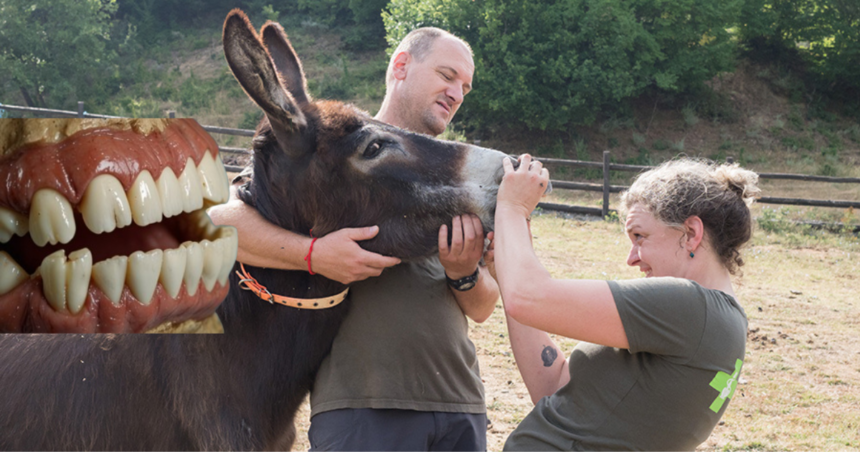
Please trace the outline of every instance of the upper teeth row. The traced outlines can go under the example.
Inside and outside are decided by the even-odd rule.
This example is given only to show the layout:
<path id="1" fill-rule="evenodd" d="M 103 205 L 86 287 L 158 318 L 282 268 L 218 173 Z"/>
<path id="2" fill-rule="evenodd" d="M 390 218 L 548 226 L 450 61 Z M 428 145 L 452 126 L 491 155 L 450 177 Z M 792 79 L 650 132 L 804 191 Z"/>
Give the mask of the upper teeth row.
<path id="1" fill-rule="evenodd" d="M 203 207 L 204 199 L 216 203 L 226 202 L 229 195 L 227 176 L 219 156 L 214 158 L 206 151 L 198 166 L 188 157 L 184 170 L 177 177 L 170 167 L 166 167 L 156 181 L 148 170 L 141 171 L 128 191 L 124 191 L 121 182 L 115 177 L 108 174 L 99 175 L 90 182 L 82 198 L 78 208 L 88 229 L 97 234 L 128 226 L 132 223 L 143 226 L 159 222 L 165 217 L 175 216 L 183 212 L 190 213 Z M 7 243 L 13 235 L 23 236 L 29 232 L 34 243 L 41 247 L 47 244 L 67 243 L 75 236 L 76 228 L 73 209 L 69 201 L 60 193 L 52 189 L 40 189 L 33 197 L 28 218 L 9 209 L 0 206 L 0 243 Z"/>
<path id="2" fill-rule="evenodd" d="M 188 295 L 195 296 L 201 280 L 207 292 L 212 290 L 216 282 L 225 285 L 235 261 L 238 244 L 238 237 L 233 227 L 221 227 L 209 235 L 213 240 L 205 239 L 199 242 L 185 242 L 175 249 L 165 250 L 157 249 L 146 252 L 137 251 L 128 256 L 115 256 L 94 264 L 90 250 L 83 248 L 70 253 L 67 258 L 64 250 L 59 250 L 45 257 L 35 274 L 41 275 L 44 296 L 56 311 L 77 314 L 83 308 L 91 281 L 104 293 L 113 304 L 118 305 L 123 292 L 123 288 L 127 286 L 134 297 L 144 305 L 148 305 L 152 300 L 156 287 L 160 283 L 168 295 L 175 300 L 184 282 Z M 7 293 L 27 280 L 30 276 L 5 252 L 0 251 L 0 295 Z"/>

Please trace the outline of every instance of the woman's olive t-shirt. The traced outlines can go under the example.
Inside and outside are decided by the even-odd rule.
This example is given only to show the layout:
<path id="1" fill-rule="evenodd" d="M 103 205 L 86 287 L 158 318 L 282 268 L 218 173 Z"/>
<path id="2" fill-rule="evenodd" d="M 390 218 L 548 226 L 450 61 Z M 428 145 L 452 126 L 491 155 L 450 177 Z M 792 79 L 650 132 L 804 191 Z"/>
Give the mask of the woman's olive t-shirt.
<path id="1" fill-rule="evenodd" d="M 629 343 L 629 350 L 580 342 L 569 359 L 570 382 L 551 396 L 544 397 L 511 435 L 504 446 L 506 450 L 692 450 L 707 439 L 734 394 L 744 357 L 747 326 L 746 314 L 734 298 L 720 291 L 707 289 L 690 280 L 674 278 L 649 278 L 638 280 L 609 282 Z"/>

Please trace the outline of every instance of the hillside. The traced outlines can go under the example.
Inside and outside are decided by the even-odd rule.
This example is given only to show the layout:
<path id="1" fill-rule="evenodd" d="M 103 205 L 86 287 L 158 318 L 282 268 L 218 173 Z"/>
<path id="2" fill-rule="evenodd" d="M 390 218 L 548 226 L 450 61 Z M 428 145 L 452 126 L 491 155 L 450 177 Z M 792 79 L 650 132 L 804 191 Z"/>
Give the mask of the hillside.
<path id="1" fill-rule="evenodd" d="M 614 162 L 652 165 L 682 153 L 720 160 L 730 157 L 753 170 L 853 177 L 860 177 L 860 122 L 835 114 L 813 93 L 806 93 L 800 80 L 784 68 L 742 60 L 735 71 L 715 77 L 700 97 L 688 98 L 667 95 L 638 99 L 626 117 L 607 117 L 587 127 L 578 127 L 565 133 L 523 130 L 518 124 L 502 124 L 477 131 L 459 121 L 452 125 L 456 135 L 512 154 L 529 152 L 540 156 L 598 161 L 603 151 L 608 149 Z M 260 117 L 259 110 L 248 100 L 227 69 L 220 43 L 220 18 L 213 13 L 211 18 L 196 21 L 202 26 L 172 32 L 168 43 L 144 50 L 139 61 L 128 62 L 137 72 L 136 81 L 126 84 L 120 94 L 106 102 L 105 112 L 90 105 L 89 112 L 154 117 L 175 109 L 178 116 L 193 116 L 202 124 L 252 129 Z M 307 19 L 293 18 L 283 23 L 303 63 L 313 97 L 346 100 L 374 114 L 384 95 L 384 75 L 387 59 L 384 50 L 350 52 L 345 37 L 349 29 L 333 29 Z M 806 184 L 764 181 L 767 196 L 808 197 L 823 199 L 860 200 L 859 184 Z M 554 179 L 575 180 L 600 178 L 595 171 L 552 168 Z M 595 205 L 599 199 L 587 193 L 555 192 L 562 202 Z M 830 210 L 786 209 L 806 218 L 823 216 L 833 221 L 847 214 Z M 223 146 L 246 147 L 249 141 L 227 135 L 215 137 Z M 3 96 L 6 103 L 24 103 L 8 92 Z M 613 183 L 625 184 L 629 180 L 624 173 L 613 177 Z M 470 96 L 480 96 L 480 74 L 476 74 L 476 88 Z M 858 217 L 850 211 L 848 217 Z"/>

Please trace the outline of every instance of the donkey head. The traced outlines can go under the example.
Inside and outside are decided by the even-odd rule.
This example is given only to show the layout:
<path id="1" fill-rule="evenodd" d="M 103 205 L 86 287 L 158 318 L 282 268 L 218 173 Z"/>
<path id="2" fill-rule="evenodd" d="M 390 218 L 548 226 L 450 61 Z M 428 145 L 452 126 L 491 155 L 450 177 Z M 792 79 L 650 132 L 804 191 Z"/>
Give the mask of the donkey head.
<path id="1" fill-rule="evenodd" d="M 233 9 L 226 19 L 223 32 L 224 48 L 229 67 L 247 94 L 266 113 L 254 138 L 254 174 L 252 183 L 239 195 L 244 201 L 255 206 L 266 219 L 282 227 L 301 233 L 321 236 L 340 228 L 379 225 L 381 230 L 375 238 L 361 243 L 365 249 L 406 259 L 430 255 L 435 252 L 439 226 L 450 223 L 455 214 L 474 213 L 480 217 L 486 231 L 492 230 L 496 193 L 502 174 L 503 153 L 460 143 L 446 142 L 406 131 L 377 121 L 353 106 L 333 101 L 312 101 L 307 91 L 305 78 L 300 61 L 279 24 L 267 21 L 258 36 L 243 12 Z"/>

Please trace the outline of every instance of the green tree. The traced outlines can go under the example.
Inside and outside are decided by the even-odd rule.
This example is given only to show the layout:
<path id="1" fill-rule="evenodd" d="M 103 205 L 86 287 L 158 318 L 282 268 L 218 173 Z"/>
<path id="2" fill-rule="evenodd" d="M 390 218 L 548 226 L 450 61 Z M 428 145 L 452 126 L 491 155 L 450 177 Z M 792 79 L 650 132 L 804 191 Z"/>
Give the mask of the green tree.
<path id="1" fill-rule="evenodd" d="M 124 41 L 123 36 L 111 43 L 113 19 L 117 6 L 114 0 L 0 0 L 0 72 L 4 75 L 0 79 L 3 89 L 19 90 L 25 102 L 30 106 L 58 108 L 71 106 L 75 96 L 85 97 L 118 76 L 118 69 L 115 63 L 118 48 Z"/>
<path id="2" fill-rule="evenodd" d="M 329 26 L 336 27 L 348 26 L 349 30 L 341 30 L 347 48 L 354 50 L 365 50 L 383 47 L 385 31 L 381 17 L 382 10 L 387 4 L 389 0 L 298 0 L 299 10 L 307 13 L 315 19 Z"/>
<path id="3" fill-rule="evenodd" d="M 857 98 L 860 92 L 860 4 L 855 0 L 746 0 L 740 19 L 740 35 L 746 47 L 754 56 L 773 61 L 791 62 L 798 59 L 802 60 L 819 88 L 832 92 L 842 98 Z"/>
<path id="4" fill-rule="evenodd" d="M 392 0 L 384 17 L 389 45 L 394 45 L 412 29 L 428 24 L 447 29 L 470 43 L 475 53 L 476 74 L 474 93 L 463 107 L 464 116 L 492 122 L 520 121 L 529 128 L 561 130 L 576 124 L 590 123 L 600 114 L 617 110 L 623 101 L 651 89 L 679 92 L 696 88 L 716 74 L 733 68 L 735 47 L 726 29 L 735 23 L 742 0 L 703 2 L 699 0 L 480 0 Z"/>

